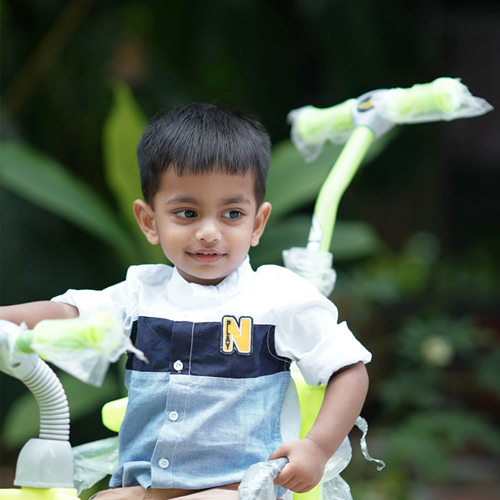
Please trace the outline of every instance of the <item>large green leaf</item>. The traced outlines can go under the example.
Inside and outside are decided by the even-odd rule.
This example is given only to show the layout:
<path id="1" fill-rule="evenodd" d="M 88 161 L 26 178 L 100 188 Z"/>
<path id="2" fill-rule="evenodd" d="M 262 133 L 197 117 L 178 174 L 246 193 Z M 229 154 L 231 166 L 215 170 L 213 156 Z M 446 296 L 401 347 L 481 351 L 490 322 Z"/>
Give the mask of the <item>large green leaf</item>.
<path id="1" fill-rule="evenodd" d="M 371 226 L 367 223 L 360 221 L 338 221 L 336 224 L 330 251 L 333 253 L 335 262 L 372 256 L 383 248 L 384 244 Z"/>
<path id="2" fill-rule="evenodd" d="M 293 246 L 303 246 L 306 244 L 311 220 L 310 217 L 302 215 L 294 215 L 282 220 L 269 222 L 258 246 L 251 249 L 250 254 L 252 265 L 256 268 L 265 264 L 275 264 L 282 265 L 282 251 Z"/>
<path id="3" fill-rule="evenodd" d="M 306 247 L 311 221 L 311 217 L 304 215 L 294 215 L 284 219 L 270 222 L 264 233 L 258 246 L 250 251 L 251 260 L 254 267 L 266 264 L 282 264 L 282 251 L 294 247 Z M 372 256 L 383 248 L 383 243 L 369 224 L 359 221 L 337 221 L 331 248 L 335 262 L 367 257 Z"/>
<path id="4" fill-rule="evenodd" d="M 99 410 L 105 403 L 120 395 L 116 378 L 109 373 L 100 388 L 91 387 L 64 373 L 59 373 L 59 378 L 65 390 L 70 410 L 71 421 L 74 422 L 79 418 Z M 31 393 L 25 393 L 14 402 L 4 419 L 4 423 L 2 431 L 2 443 L 8 448 L 14 448 L 20 446 L 29 439 L 38 435 L 39 431 L 39 411 L 37 401 Z"/>
<path id="5" fill-rule="evenodd" d="M 124 262 L 128 264 L 140 261 L 137 246 L 128 231 L 108 205 L 82 181 L 72 176 L 66 169 L 53 159 L 24 143 L 12 141 L 5 141 L 0 144 L 2 152 L 0 159 L 0 182 L 3 187 L 32 203 L 61 217 L 71 222 L 111 245 Z"/>
<path id="6" fill-rule="evenodd" d="M 104 124 L 103 131 L 103 150 L 105 170 L 105 175 L 109 186 L 113 192 L 122 212 L 134 225 L 136 224 L 132 209 L 133 201 L 142 197 L 139 172 L 136 154 L 136 149 L 146 125 L 146 119 L 142 111 L 136 102 L 129 88 L 120 82 L 113 87 L 113 104 Z"/>
<path id="7" fill-rule="evenodd" d="M 271 220 L 280 218 L 294 210 L 314 201 L 322 184 L 341 150 L 340 146 L 327 145 L 323 154 L 314 162 L 307 164 L 289 140 L 285 140 L 275 146 L 273 150 L 267 185 L 267 198 L 273 206 Z"/>
<path id="8" fill-rule="evenodd" d="M 113 103 L 103 128 L 103 150 L 106 180 L 116 199 L 123 216 L 129 220 L 136 239 L 149 262 L 164 262 L 165 258 L 159 246 L 151 246 L 147 241 L 138 226 L 132 209 L 134 201 L 142 198 L 142 192 L 140 184 L 140 178 L 137 160 L 136 149 L 146 125 L 146 119 L 131 91 L 125 84 L 118 82 L 113 88 Z"/>
<path id="9" fill-rule="evenodd" d="M 289 139 L 274 146 L 273 151 L 267 186 L 267 198 L 273 206 L 271 220 L 281 218 L 292 211 L 309 204 L 314 203 L 321 187 L 342 150 L 343 145 L 334 145 L 330 143 L 326 143 L 322 153 L 315 161 L 307 164 Z M 368 151 L 363 161 L 362 166 L 368 165 L 384 150 L 397 134 L 399 129 L 395 128 L 374 142 Z"/>

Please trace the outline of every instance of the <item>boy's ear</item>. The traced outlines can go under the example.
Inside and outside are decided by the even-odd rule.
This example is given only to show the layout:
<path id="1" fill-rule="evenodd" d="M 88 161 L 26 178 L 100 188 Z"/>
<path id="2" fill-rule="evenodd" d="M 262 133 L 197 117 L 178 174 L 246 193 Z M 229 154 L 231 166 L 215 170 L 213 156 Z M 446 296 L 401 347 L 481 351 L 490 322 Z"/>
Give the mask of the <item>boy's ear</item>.
<path id="1" fill-rule="evenodd" d="M 254 225 L 254 228 L 251 241 L 251 246 L 257 246 L 263 233 L 271 212 L 272 208 L 271 204 L 268 202 L 264 202 L 258 209 Z"/>
<path id="2" fill-rule="evenodd" d="M 159 239 L 154 216 L 154 210 L 144 201 L 139 199 L 134 201 L 133 208 L 134 214 L 139 225 L 139 226 L 149 242 L 154 245 L 159 244 Z"/>

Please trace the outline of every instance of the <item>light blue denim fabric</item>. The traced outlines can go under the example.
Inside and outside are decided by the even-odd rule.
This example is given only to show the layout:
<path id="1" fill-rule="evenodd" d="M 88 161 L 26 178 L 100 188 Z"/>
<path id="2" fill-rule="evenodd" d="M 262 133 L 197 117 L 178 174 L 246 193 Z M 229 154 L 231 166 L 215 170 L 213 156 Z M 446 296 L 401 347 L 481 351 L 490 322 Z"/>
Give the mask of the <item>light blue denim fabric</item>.
<path id="1" fill-rule="evenodd" d="M 290 383 L 290 371 L 282 372 L 262 377 L 237 379 L 173 374 L 162 372 L 146 372 L 128 371 L 126 375 L 127 384 L 130 388 L 128 407 L 119 436 L 120 442 L 120 466 L 109 483 L 112 487 L 140 485 L 144 487 L 198 489 L 239 482 L 247 469 L 254 463 L 265 460 L 282 442 L 280 418 L 284 399 Z"/>

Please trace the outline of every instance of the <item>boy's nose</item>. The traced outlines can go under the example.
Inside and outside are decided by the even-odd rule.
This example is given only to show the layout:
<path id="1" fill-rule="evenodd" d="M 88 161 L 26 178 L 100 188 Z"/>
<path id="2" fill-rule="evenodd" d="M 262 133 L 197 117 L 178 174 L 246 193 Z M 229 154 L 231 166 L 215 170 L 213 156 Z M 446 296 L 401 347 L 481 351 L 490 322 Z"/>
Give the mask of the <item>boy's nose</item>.
<path id="1" fill-rule="evenodd" d="M 198 228 L 196 232 L 196 239 L 199 241 L 204 241 L 210 243 L 220 241 L 221 237 L 220 231 L 216 223 L 210 220 L 206 220 L 201 223 Z"/>

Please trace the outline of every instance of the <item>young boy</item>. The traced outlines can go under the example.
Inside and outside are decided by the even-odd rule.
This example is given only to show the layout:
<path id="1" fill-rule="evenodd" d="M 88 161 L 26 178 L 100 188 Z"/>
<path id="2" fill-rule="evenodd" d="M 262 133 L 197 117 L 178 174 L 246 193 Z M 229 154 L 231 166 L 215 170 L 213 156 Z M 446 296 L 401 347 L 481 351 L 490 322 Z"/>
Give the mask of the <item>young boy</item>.
<path id="1" fill-rule="evenodd" d="M 343 323 L 338 325 L 336 307 L 305 280 L 279 266 L 264 266 L 253 272 L 247 255 L 250 247 L 258 244 L 271 211 L 271 205 L 263 200 L 270 157 L 270 139 L 261 124 L 252 117 L 212 105 L 194 105 L 173 110 L 151 122 L 140 141 L 138 155 L 144 200 L 136 200 L 133 209 L 139 225 L 150 244 L 159 244 L 174 268 L 161 264 L 130 267 L 125 281 L 101 291 L 71 290 L 51 301 L 0 308 L 0 317 L 18 323 L 26 321 L 30 327 L 42 319 L 74 317 L 100 310 L 119 310 L 133 342 L 148 357 L 148 364 L 129 354 L 125 381 L 130 393 L 127 410 L 119 435 L 119 468 L 111 478 L 112 490 L 100 493 L 98 497 L 141 498 L 237 499 L 237 486 L 250 464 L 287 455 L 289 462 L 274 483 L 281 485 L 277 496 L 282 499 L 288 490 L 305 493 L 320 482 L 326 462 L 339 447 L 360 413 L 369 383 L 364 365 L 371 357 Z M 290 386 L 290 361 L 296 361 L 308 384 L 328 383 L 324 402 L 313 428 L 303 440 L 290 425 L 297 410 L 296 392 Z"/>

